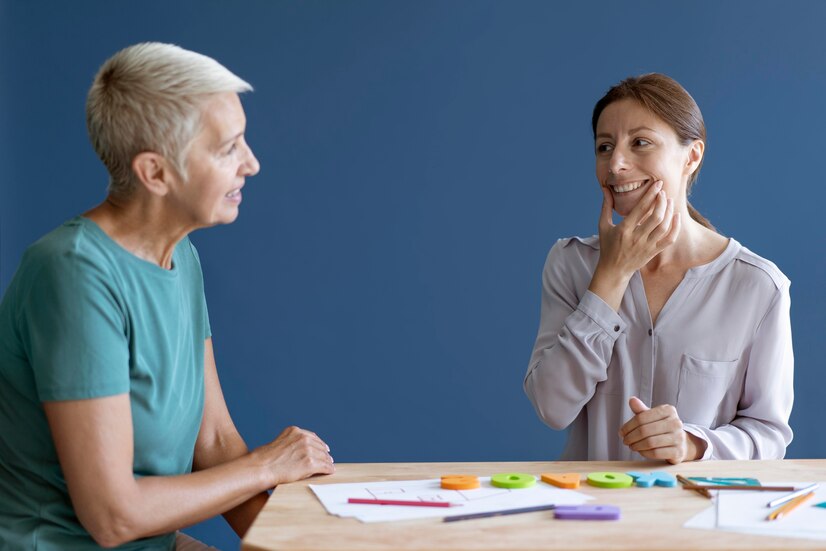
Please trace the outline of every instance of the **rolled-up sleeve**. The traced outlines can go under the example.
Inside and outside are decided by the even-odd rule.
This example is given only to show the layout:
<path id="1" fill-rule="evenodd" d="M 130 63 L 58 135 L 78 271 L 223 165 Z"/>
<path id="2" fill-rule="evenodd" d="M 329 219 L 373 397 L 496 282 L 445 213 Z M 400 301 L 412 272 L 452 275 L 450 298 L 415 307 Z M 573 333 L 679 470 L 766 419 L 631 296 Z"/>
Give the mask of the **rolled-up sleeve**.
<path id="1" fill-rule="evenodd" d="M 788 423 L 793 403 L 793 371 L 794 363 L 790 317 L 790 304 L 789 283 L 787 279 L 778 290 L 765 316 L 761 321 L 747 350 L 748 362 L 743 388 L 736 417 L 728 424 L 713 429 L 697 425 L 686 424 L 685 429 L 707 442 L 707 448 L 702 459 L 782 459 L 794 433 Z"/>
<path id="2" fill-rule="evenodd" d="M 618 314 L 599 297 L 585 288 L 579 300 L 577 286 L 583 286 L 583 282 L 577 282 L 570 272 L 564 254 L 565 241 L 556 242 L 549 254 L 543 272 L 542 298 L 539 330 L 524 382 L 524 389 L 539 416 L 547 425 L 558 430 L 567 427 L 577 416 L 593 395 L 597 384 L 607 378 L 607 371 L 613 352 L 615 342 L 626 329 L 626 324 Z"/>

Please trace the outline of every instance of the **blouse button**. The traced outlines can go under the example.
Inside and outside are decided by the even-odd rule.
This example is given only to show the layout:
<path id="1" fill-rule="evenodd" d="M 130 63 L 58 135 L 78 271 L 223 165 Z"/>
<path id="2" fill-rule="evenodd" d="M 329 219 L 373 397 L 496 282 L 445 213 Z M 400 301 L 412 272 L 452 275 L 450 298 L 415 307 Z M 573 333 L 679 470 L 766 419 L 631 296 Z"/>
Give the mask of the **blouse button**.
<path id="1" fill-rule="evenodd" d="M 651 336 L 653 335 L 653 330 L 651 329 L 648 330 L 648 335 Z"/>
<path id="2" fill-rule="evenodd" d="M 616 332 L 620 330 L 620 326 L 619 325 L 615 325 L 614 327 L 614 331 Z"/>

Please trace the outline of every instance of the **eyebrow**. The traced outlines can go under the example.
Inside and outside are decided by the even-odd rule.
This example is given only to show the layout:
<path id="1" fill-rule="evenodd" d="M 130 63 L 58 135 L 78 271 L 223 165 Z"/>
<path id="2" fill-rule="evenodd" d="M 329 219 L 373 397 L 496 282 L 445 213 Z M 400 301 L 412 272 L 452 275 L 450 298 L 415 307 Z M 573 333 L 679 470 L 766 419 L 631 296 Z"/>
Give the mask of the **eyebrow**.
<path id="1" fill-rule="evenodd" d="M 634 134 L 640 131 L 647 131 L 657 133 L 657 131 L 648 127 L 644 126 L 640 126 L 629 130 L 628 134 Z M 609 138 L 613 137 L 607 133 L 599 133 L 595 138 Z"/>

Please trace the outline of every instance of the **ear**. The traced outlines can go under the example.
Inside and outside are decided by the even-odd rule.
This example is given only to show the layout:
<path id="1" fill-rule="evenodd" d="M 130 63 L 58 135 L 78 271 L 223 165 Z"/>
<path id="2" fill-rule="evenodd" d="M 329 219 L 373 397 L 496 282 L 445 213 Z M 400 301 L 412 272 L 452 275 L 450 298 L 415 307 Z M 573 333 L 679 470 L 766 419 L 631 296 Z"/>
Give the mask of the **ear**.
<path id="1" fill-rule="evenodd" d="M 694 140 L 694 142 L 689 146 L 688 155 L 685 168 L 687 175 L 693 174 L 697 169 L 702 161 L 704 154 L 704 149 L 705 143 L 701 140 Z"/>
<path id="2" fill-rule="evenodd" d="M 142 152 L 135 156 L 132 162 L 132 169 L 137 178 L 150 193 L 160 196 L 165 196 L 168 192 L 172 181 L 174 177 L 174 172 L 165 158 L 156 152 Z"/>

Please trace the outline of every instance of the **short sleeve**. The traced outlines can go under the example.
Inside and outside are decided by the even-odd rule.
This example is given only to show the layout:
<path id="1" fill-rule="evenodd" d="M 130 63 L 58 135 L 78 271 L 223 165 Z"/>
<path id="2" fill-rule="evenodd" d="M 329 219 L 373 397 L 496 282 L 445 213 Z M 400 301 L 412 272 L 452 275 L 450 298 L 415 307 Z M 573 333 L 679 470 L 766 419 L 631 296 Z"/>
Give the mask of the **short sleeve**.
<path id="1" fill-rule="evenodd" d="M 44 258 L 42 267 L 34 274 L 20 321 L 22 344 L 31 362 L 39 399 L 43 401 L 82 399 L 125 393 L 129 391 L 129 349 L 127 336 L 126 317 L 111 278 L 92 261 L 76 251 L 68 251 L 56 256 Z"/>

